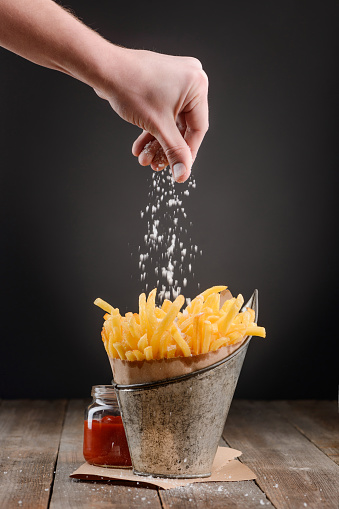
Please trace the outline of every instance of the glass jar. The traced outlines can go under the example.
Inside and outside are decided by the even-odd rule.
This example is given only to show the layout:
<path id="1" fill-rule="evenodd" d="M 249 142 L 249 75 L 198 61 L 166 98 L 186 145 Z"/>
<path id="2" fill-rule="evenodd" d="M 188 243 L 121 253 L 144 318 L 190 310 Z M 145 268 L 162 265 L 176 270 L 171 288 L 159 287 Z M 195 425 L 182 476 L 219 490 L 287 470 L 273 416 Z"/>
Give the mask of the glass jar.
<path id="1" fill-rule="evenodd" d="M 86 461 L 91 464 L 104 467 L 110 467 L 127 468 L 132 465 L 125 433 L 115 391 L 113 385 L 100 385 L 93 386 L 91 394 L 94 399 L 85 412 L 83 454 Z"/>

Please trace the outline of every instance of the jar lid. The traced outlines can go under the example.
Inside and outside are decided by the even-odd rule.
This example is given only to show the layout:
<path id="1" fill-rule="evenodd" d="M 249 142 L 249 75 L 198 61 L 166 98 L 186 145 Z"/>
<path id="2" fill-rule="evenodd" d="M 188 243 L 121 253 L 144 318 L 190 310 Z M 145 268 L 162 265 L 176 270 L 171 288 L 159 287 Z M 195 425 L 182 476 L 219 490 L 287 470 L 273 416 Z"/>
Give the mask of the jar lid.
<path id="1" fill-rule="evenodd" d="M 116 399 L 116 395 L 115 390 L 113 385 L 96 385 L 92 387 L 91 395 L 94 397 L 109 397 L 115 399 Z"/>

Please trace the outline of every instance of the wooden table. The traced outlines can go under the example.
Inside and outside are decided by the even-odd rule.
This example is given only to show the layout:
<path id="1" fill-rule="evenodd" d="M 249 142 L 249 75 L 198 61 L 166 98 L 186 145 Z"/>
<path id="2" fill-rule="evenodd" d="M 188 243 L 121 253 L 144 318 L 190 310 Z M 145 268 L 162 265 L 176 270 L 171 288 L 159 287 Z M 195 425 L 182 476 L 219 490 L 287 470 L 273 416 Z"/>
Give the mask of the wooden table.
<path id="1" fill-rule="evenodd" d="M 196 508 L 200 509 L 273 507 L 280 508 L 331 508 L 338 509 L 339 459 L 338 447 L 339 441 L 338 411 L 336 402 L 324 401 L 275 401 L 271 402 L 234 400 L 225 427 L 223 438 L 227 445 L 244 452 L 240 459 L 258 475 L 255 481 L 212 483 L 201 483 L 166 491 L 149 486 L 110 482 L 86 482 L 69 479 L 69 474 L 84 462 L 82 455 L 83 412 L 88 400 L 57 400 L 51 401 L 29 400 L 2 400 L 0 407 L 0 438 L 1 442 L 0 485 L 0 509 L 21 508 L 43 509 L 92 508 L 106 508 L 127 509 L 131 508 L 168 509 Z"/>

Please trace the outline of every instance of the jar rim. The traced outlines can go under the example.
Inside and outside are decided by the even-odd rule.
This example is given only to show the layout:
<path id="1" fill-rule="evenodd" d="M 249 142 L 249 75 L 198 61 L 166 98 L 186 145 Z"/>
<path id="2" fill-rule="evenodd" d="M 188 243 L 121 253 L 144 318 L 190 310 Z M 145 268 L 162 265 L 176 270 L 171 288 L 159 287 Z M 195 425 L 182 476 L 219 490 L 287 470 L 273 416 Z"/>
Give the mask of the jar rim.
<path id="1" fill-rule="evenodd" d="M 116 398 L 116 393 L 113 385 L 96 385 L 92 387 L 91 395 L 96 397 L 101 396 L 112 397 Z"/>

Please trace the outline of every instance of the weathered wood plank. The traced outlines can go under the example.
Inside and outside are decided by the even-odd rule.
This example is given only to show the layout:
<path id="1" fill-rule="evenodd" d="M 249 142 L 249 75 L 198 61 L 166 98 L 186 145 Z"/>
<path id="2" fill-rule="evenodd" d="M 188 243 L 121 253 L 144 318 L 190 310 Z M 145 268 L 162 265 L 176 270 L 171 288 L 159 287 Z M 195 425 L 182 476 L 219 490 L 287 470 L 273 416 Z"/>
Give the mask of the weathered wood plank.
<path id="1" fill-rule="evenodd" d="M 132 484 L 118 484 L 107 482 L 87 482 L 70 479 L 69 475 L 85 461 L 82 455 L 84 409 L 88 404 L 88 400 L 73 400 L 69 403 L 63 429 L 52 496 L 50 505 L 50 509 L 82 509 L 109 508 L 126 509 L 139 508 L 144 506 L 151 509 L 161 509 L 161 505 L 156 487 L 151 489 L 143 487 L 138 487 Z"/>
<path id="2" fill-rule="evenodd" d="M 273 407 L 320 449 L 335 462 L 339 465 L 339 424 L 338 403 L 335 401 L 326 401 L 306 400 L 304 401 L 277 401 L 273 402 Z"/>
<path id="3" fill-rule="evenodd" d="M 223 435 L 227 443 L 243 452 L 243 460 L 258 476 L 257 483 L 275 506 L 279 509 L 288 508 L 292 509 L 305 507 L 310 508 L 338 508 L 338 492 L 339 468 L 324 454 L 274 409 L 274 405 L 267 402 L 234 400 L 228 417 Z"/>
<path id="4" fill-rule="evenodd" d="M 230 508 L 249 509 L 261 507 L 272 508 L 273 506 L 262 491 L 254 481 L 247 481 L 231 482 L 217 482 L 194 484 L 179 488 L 159 492 L 164 509 L 184 509 L 193 507 L 197 509 L 221 509 Z M 226 446 L 225 440 L 221 439 L 219 445 Z"/>
<path id="5" fill-rule="evenodd" d="M 3 400 L 0 407 L 0 507 L 8 509 L 16 508 L 39 509 L 46 509 L 48 505 L 50 490 L 53 481 L 55 465 L 66 405 L 66 400 L 45 401 L 31 400 Z"/>
<path id="6" fill-rule="evenodd" d="M 271 508 L 273 507 L 266 497 L 255 484 L 253 481 L 242 481 L 238 482 L 233 482 L 192 484 L 185 487 L 162 491 L 160 493 L 164 508 L 179 509 L 224 509 L 228 508 L 241 509 L 257 509 L 262 506 Z"/>

